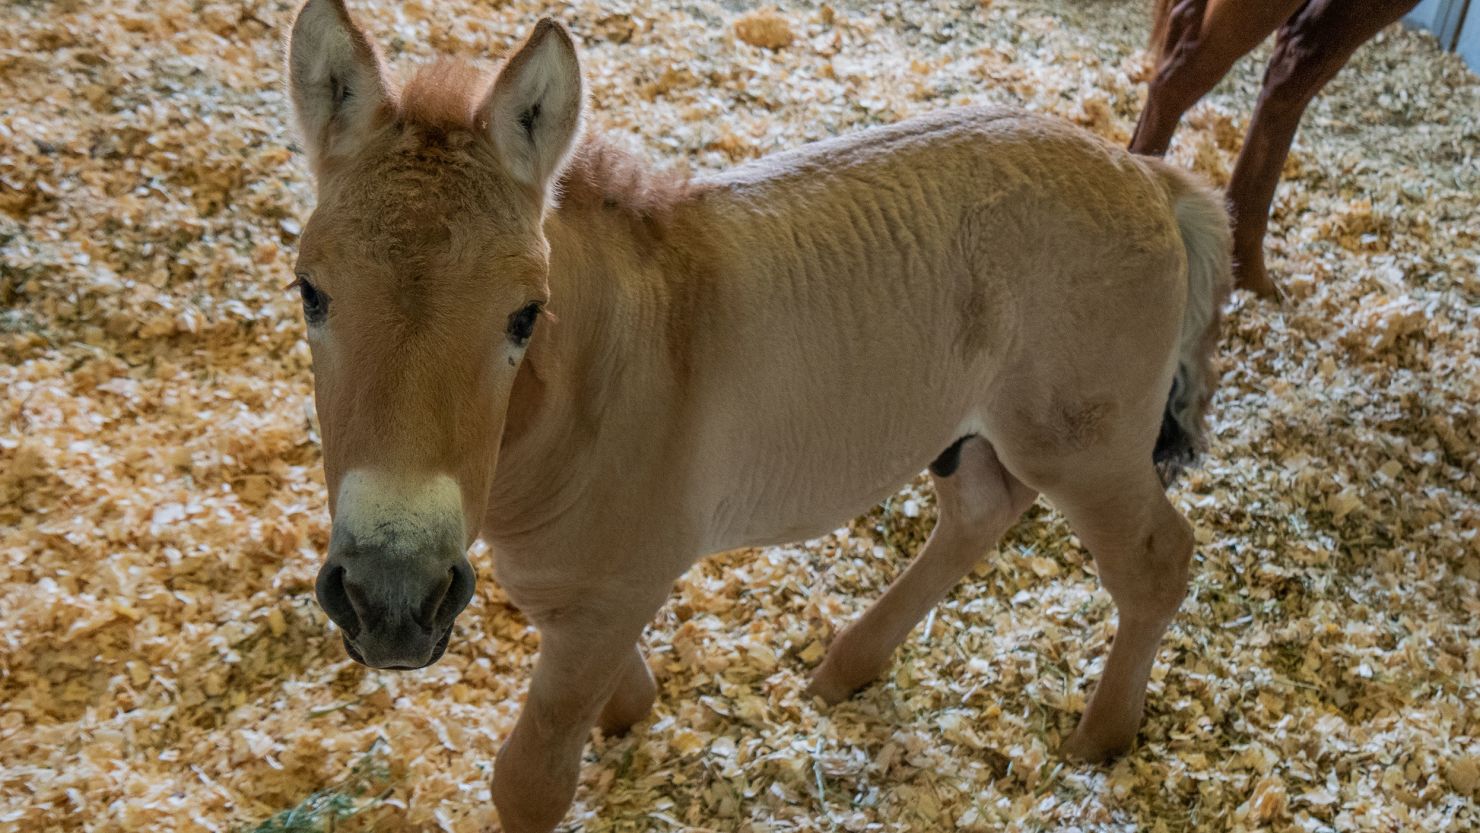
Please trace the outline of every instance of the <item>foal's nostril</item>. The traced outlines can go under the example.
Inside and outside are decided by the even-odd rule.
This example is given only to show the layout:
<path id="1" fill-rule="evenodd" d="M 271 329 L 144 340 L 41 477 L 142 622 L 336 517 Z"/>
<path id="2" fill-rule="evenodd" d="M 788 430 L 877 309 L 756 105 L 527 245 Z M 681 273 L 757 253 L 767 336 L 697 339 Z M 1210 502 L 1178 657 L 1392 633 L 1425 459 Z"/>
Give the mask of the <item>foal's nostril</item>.
<path id="1" fill-rule="evenodd" d="M 453 583 L 455 575 L 454 570 L 450 569 L 427 597 L 414 617 L 415 621 L 425 629 L 431 630 L 435 627 L 437 614 Z"/>
<path id="2" fill-rule="evenodd" d="M 473 595 L 475 583 L 475 578 L 471 565 L 464 557 L 450 569 L 450 581 L 436 610 L 435 625 L 444 628 L 448 627 L 460 612 L 467 606 Z"/>
<path id="3" fill-rule="evenodd" d="M 322 607 L 332 620 L 350 637 L 356 636 L 360 628 L 360 619 L 345 586 L 345 568 L 332 564 L 327 564 L 321 569 L 316 582 L 316 595 Z"/>

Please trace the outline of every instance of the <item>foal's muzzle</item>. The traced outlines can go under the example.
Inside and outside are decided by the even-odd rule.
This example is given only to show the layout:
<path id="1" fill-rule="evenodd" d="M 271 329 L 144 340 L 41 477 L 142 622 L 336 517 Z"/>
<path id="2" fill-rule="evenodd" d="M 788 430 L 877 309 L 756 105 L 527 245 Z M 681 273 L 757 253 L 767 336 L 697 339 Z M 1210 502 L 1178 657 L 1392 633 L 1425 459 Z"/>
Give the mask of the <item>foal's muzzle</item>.
<path id="1" fill-rule="evenodd" d="M 475 585 L 473 570 L 462 552 L 439 555 L 430 553 L 405 554 L 380 550 L 357 550 L 352 540 L 331 546 L 331 554 L 318 574 L 315 593 L 326 614 L 342 629 L 345 647 L 352 659 L 371 667 L 386 669 L 413 669 L 427 666 L 440 658 L 447 648 L 454 620 L 470 601 Z"/>

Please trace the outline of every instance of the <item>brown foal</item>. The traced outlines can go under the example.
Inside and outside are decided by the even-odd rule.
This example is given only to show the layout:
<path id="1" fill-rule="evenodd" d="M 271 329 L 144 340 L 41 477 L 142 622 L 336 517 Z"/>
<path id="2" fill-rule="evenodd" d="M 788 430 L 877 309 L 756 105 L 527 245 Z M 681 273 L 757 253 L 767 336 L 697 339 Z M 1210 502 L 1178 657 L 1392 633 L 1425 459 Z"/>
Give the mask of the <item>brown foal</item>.
<path id="1" fill-rule="evenodd" d="M 1309 102 L 1347 62 L 1356 49 L 1414 7 L 1418 0 L 1158 0 L 1151 46 L 1157 60 L 1148 99 L 1128 148 L 1135 153 L 1163 156 L 1183 114 L 1218 83 L 1235 62 L 1275 31 L 1276 45 L 1226 194 L 1234 226 L 1235 285 L 1269 297 L 1276 292 L 1263 261 L 1263 241 L 1275 188 L 1300 120 Z"/>
<path id="2" fill-rule="evenodd" d="M 684 182 L 656 176 L 582 127 L 587 98 L 575 41 L 558 22 L 542 20 L 493 76 L 438 62 L 398 86 L 340 0 L 308 0 L 290 35 L 289 90 L 318 194 L 294 267 L 311 350 L 332 530 L 316 593 L 354 659 L 377 668 L 421 668 L 442 656 L 477 580 L 465 550 L 479 536 L 491 545 L 495 578 L 540 634 L 540 651 L 522 713 L 495 762 L 492 795 L 506 833 L 550 833 L 570 807 L 589 730 L 622 731 L 647 714 L 657 691 L 638 641 L 680 575 L 705 554 L 817 537 L 879 502 L 929 465 L 941 515 L 928 544 L 877 604 L 839 635 L 812 676 L 811 692 L 834 703 L 874 680 L 908 633 L 1041 494 L 1063 512 L 1090 550 L 1118 612 L 1117 636 L 1077 729 L 1062 742 L 1065 755 L 1095 762 L 1125 750 L 1135 738 L 1158 645 L 1186 593 L 1195 537 L 1162 485 L 1204 443 L 1203 415 L 1217 381 L 1210 359 L 1229 272 L 1229 222 L 1221 198 L 1182 170 L 1120 149 L 1058 119 L 1006 109 L 958 108 L 807 146 Z"/>

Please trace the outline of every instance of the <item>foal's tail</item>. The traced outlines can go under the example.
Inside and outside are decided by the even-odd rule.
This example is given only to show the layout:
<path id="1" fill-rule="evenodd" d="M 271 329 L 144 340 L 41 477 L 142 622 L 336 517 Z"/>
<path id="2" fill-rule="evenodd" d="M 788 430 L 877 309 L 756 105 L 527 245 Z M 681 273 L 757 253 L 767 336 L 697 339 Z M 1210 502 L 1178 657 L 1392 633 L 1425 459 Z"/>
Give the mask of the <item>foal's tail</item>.
<path id="1" fill-rule="evenodd" d="M 1193 175 L 1158 160 L 1143 158 L 1159 175 L 1168 191 L 1186 253 L 1188 268 L 1188 292 L 1178 350 L 1178 362 L 1153 457 L 1164 484 L 1169 485 L 1206 445 L 1204 416 L 1218 381 L 1210 364 L 1218 338 L 1220 310 L 1231 288 L 1231 236 L 1228 212 L 1222 199 Z"/>

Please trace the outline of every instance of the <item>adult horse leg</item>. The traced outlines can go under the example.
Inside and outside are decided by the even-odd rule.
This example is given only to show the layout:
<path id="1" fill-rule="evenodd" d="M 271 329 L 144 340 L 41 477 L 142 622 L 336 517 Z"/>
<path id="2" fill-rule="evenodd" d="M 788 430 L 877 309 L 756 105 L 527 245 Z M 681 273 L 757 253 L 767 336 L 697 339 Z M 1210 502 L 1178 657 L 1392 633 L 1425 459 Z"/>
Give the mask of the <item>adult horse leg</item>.
<path id="1" fill-rule="evenodd" d="M 1234 234 L 1234 273 L 1237 286 L 1267 296 L 1276 292 L 1264 266 L 1263 245 L 1270 208 L 1283 166 L 1301 118 L 1309 102 L 1346 63 L 1357 48 L 1415 6 L 1418 0 L 1311 0 L 1279 29 L 1275 48 L 1243 146 L 1227 189 Z"/>
<path id="2" fill-rule="evenodd" d="M 509 593 L 541 631 L 541 645 L 526 703 L 511 734 L 496 758 L 492 793 L 505 833 L 550 833 L 572 804 L 578 780 L 581 751 L 599 716 L 624 682 L 630 684 L 638 672 L 633 663 L 642 661 L 635 644 L 643 628 L 661 604 L 668 589 L 609 587 L 601 590 L 563 593 L 532 606 L 511 587 Z"/>
<path id="3" fill-rule="evenodd" d="M 1234 63 L 1260 43 L 1302 5 L 1305 0 L 1278 0 L 1250 3 L 1230 0 L 1166 0 L 1159 6 L 1153 32 L 1156 67 L 1148 88 L 1148 97 L 1128 148 L 1134 153 L 1164 155 L 1183 114 L 1207 93 L 1224 77 Z"/>
<path id="4" fill-rule="evenodd" d="M 982 437 L 970 437 L 931 466 L 939 513 L 938 521 L 922 551 L 879 600 L 834 639 L 821 665 L 815 671 L 808 691 L 834 704 L 876 678 L 886 667 L 893 652 L 925 614 L 974 566 L 1032 502 L 1037 494 L 1003 470 L 992 447 Z"/>

